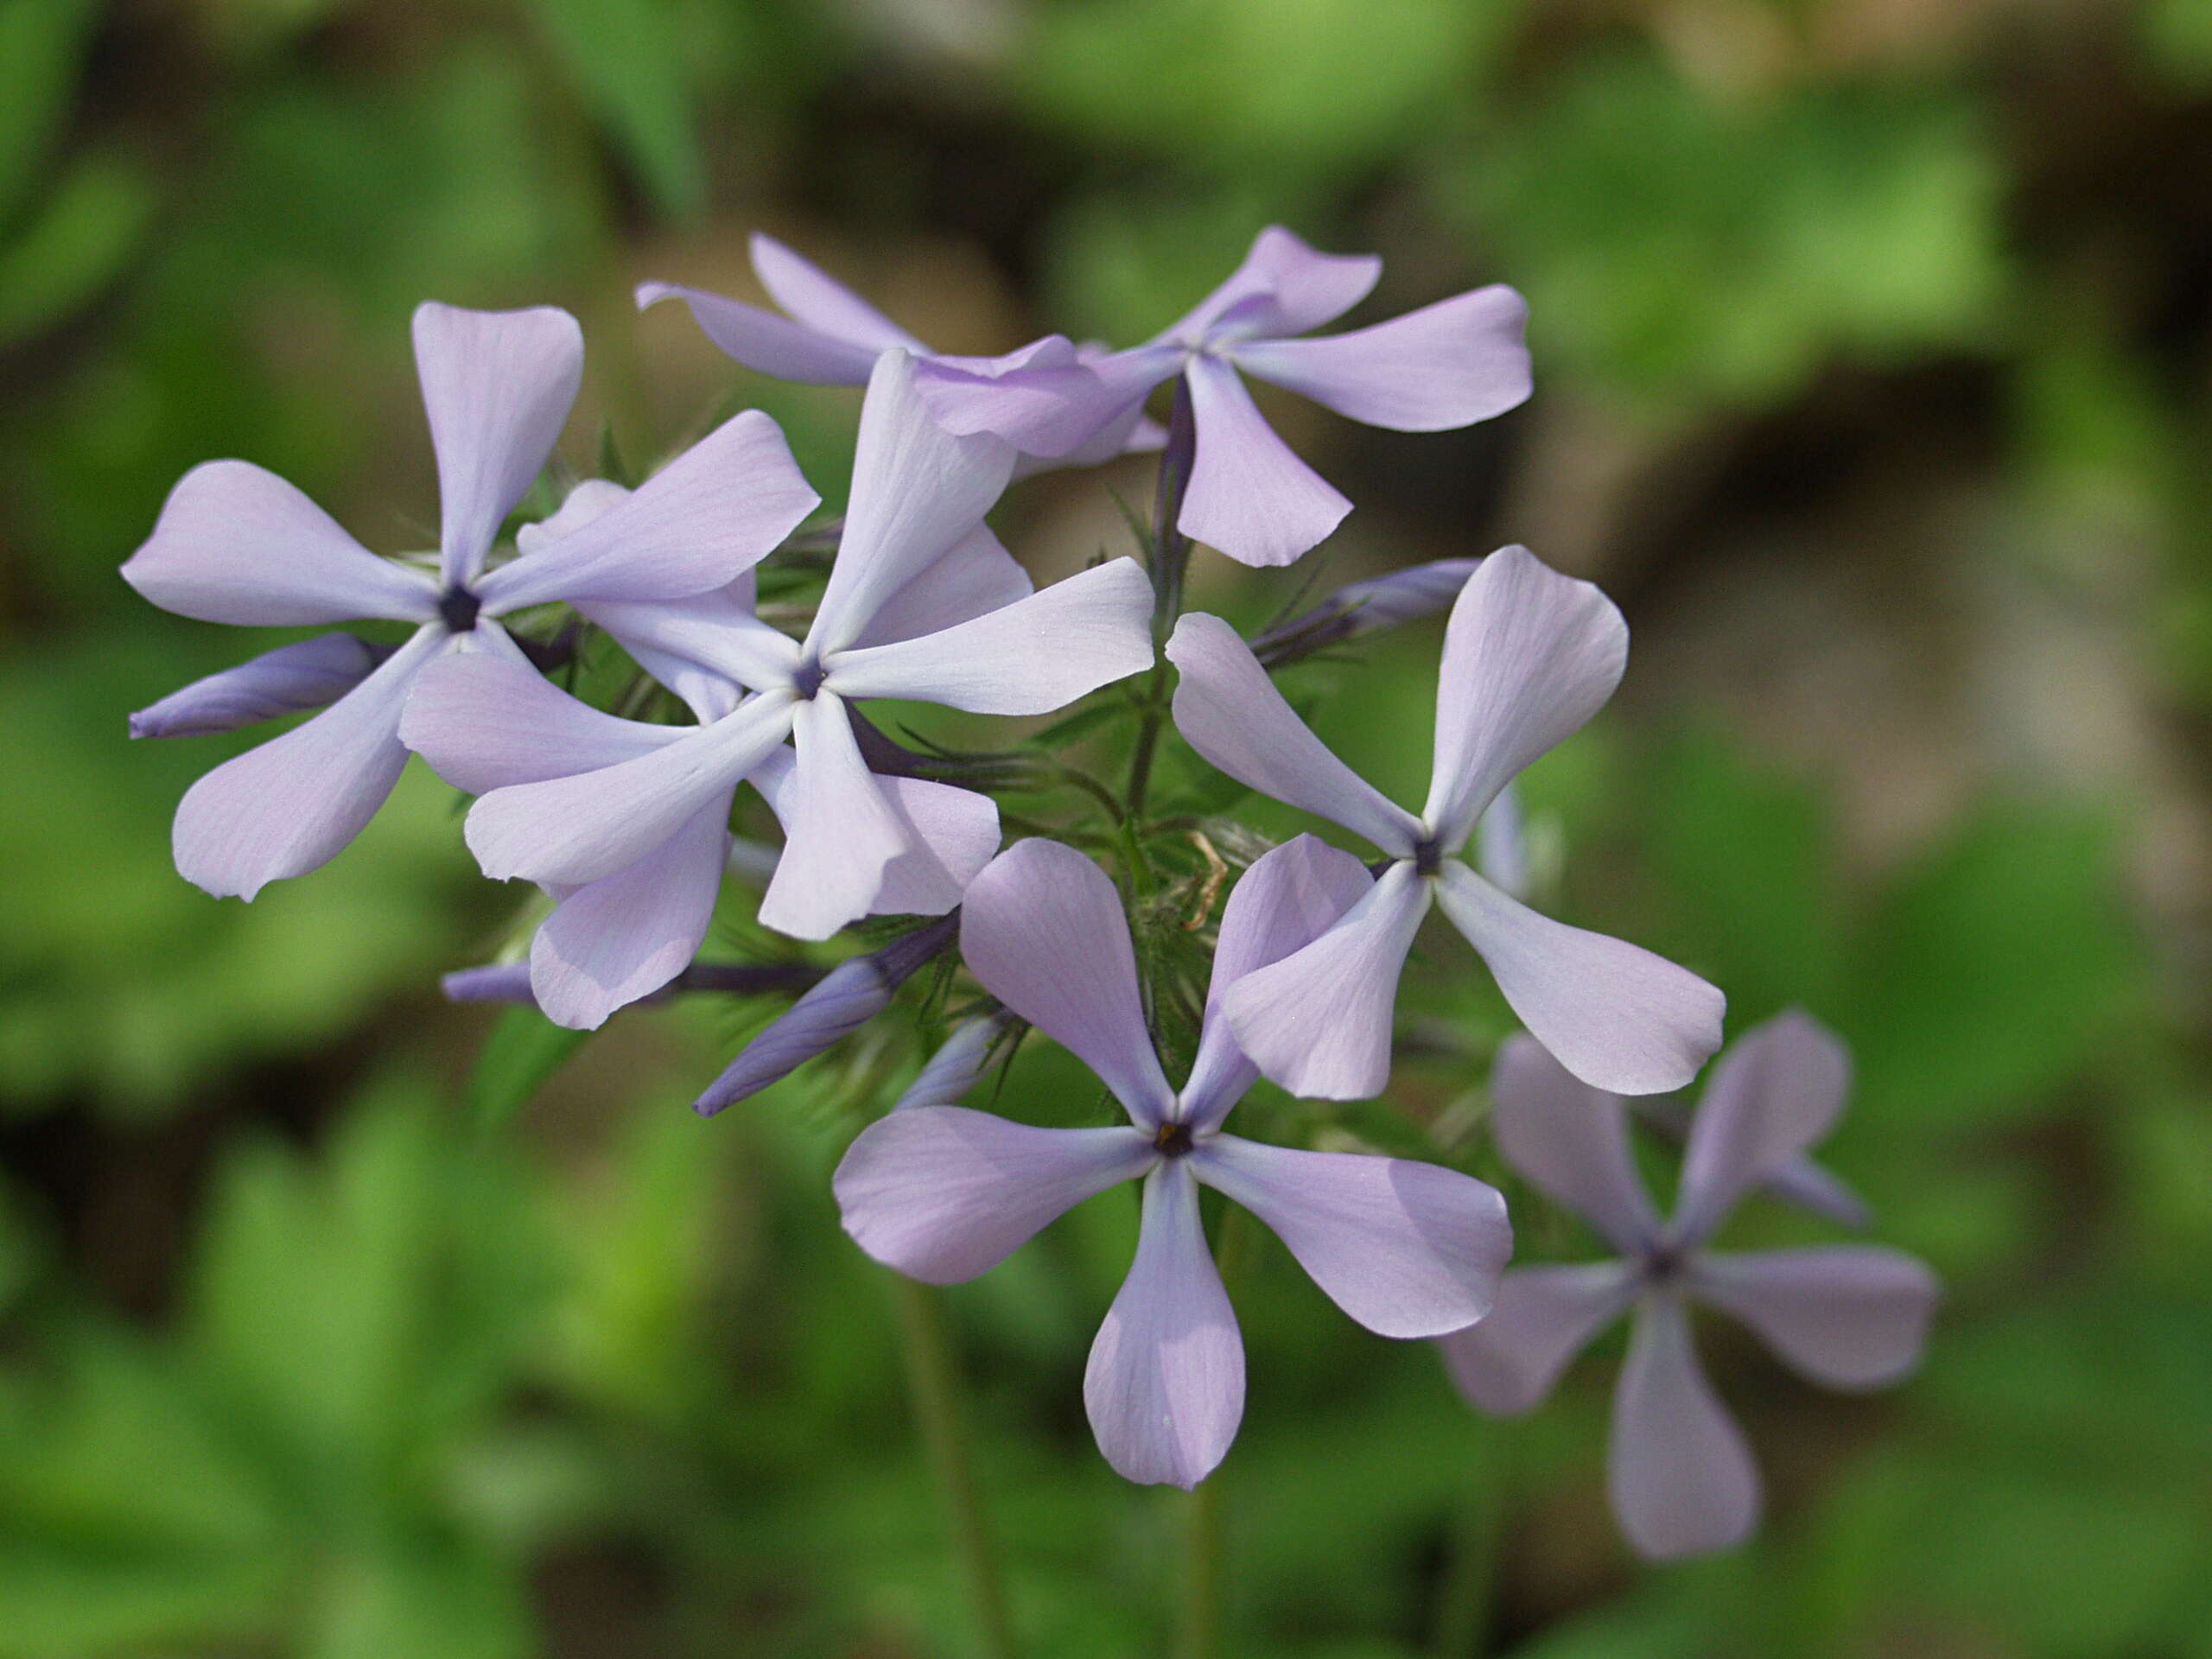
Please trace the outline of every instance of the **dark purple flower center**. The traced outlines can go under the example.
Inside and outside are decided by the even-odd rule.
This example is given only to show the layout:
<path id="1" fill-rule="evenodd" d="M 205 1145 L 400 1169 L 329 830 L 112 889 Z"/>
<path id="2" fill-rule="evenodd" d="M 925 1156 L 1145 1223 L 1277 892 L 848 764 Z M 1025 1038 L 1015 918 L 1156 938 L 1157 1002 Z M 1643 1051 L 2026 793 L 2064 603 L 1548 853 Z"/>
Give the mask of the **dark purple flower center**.
<path id="1" fill-rule="evenodd" d="M 1644 1259 L 1643 1271 L 1645 1281 L 1654 1285 L 1665 1285 L 1679 1278 L 1687 1265 L 1688 1252 L 1681 1246 L 1667 1243 L 1656 1243 L 1649 1248 Z"/>
<path id="2" fill-rule="evenodd" d="M 1440 874 L 1444 855 L 1440 841 L 1434 837 L 1427 837 L 1417 842 L 1414 850 L 1414 862 L 1417 874 L 1424 878 L 1433 877 Z"/>
<path id="3" fill-rule="evenodd" d="M 793 688 L 800 700 L 811 700 L 819 690 L 826 677 L 826 671 L 818 660 L 810 658 L 799 663 L 793 673 Z"/>
<path id="4" fill-rule="evenodd" d="M 1192 1141 L 1188 1127 L 1179 1122 L 1162 1122 L 1154 1135 L 1153 1144 L 1156 1151 L 1165 1157 L 1173 1158 L 1187 1154 L 1192 1149 Z"/>
<path id="5" fill-rule="evenodd" d="M 480 600 L 465 586 L 456 583 L 448 588 L 439 599 L 438 608 L 441 618 L 451 632 L 462 633 L 473 631 L 476 626 L 480 609 Z"/>

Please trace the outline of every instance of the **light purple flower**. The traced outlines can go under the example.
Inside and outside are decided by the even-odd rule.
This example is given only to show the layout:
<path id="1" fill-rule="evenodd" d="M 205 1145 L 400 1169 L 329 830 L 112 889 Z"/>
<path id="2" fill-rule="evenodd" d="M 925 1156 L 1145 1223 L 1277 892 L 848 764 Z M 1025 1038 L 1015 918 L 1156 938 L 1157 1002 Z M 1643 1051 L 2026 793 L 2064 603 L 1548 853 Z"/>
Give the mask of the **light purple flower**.
<path id="1" fill-rule="evenodd" d="M 1455 1171 L 1390 1158 L 1268 1147 L 1220 1132 L 1223 1118 L 1257 1077 L 1220 1016 L 1221 996 L 1242 975 L 1300 946 L 1353 905 L 1370 883 L 1357 861 L 1307 836 L 1275 849 L 1252 867 L 1225 907 L 1201 1039 L 1191 1076 L 1179 1093 L 1166 1082 L 1143 1021 L 1134 951 L 1114 884 L 1087 857 L 1061 843 L 1029 839 L 1003 853 L 972 883 L 963 907 L 962 946 L 970 971 L 1009 1008 L 1074 1052 L 1108 1085 L 1131 1119 L 1126 1127 L 1048 1130 L 945 1104 L 909 1106 L 873 1123 L 850 1147 L 833 1182 L 848 1232 L 876 1260 L 928 1282 L 952 1282 L 980 1274 L 1071 1206 L 1127 1179 L 1145 1180 L 1136 1260 L 1094 1344 L 1085 1378 L 1085 1402 L 1101 1450 L 1117 1471 L 1135 1481 L 1193 1486 L 1221 1461 L 1240 1421 L 1244 1386 L 1242 1339 L 1200 1224 L 1198 1185 L 1210 1185 L 1268 1224 L 1320 1287 L 1355 1319 L 1384 1336 L 1440 1335 L 1484 1316 L 1511 1243 L 1503 1201 L 1494 1189 Z"/>
<path id="2" fill-rule="evenodd" d="M 1352 505 L 1294 454 L 1259 414 L 1240 376 L 1240 370 L 1307 397 L 1359 422 L 1402 431 L 1446 430 L 1493 417 L 1524 402 L 1531 389 L 1523 300 L 1501 284 L 1468 292 L 1369 327 L 1319 339 L 1294 339 L 1338 317 L 1366 296 L 1381 274 L 1379 257 L 1321 255 L 1286 229 L 1262 230 L 1241 266 L 1192 312 L 1146 345 L 1089 363 L 1099 383 L 1092 419 L 1101 426 L 1141 404 L 1152 388 L 1181 375 L 1188 387 L 1196 432 L 1195 460 L 1177 523 L 1180 531 L 1249 565 L 1288 564 L 1332 532 Z M 1011 392 L 1001 387 L 957 385 L 939 370 L 924 370 L 925 388 L 941 419 L 968 430 L 988 427 L 1002 405 L 1013 419 Z"/>
<path id="3" fill-rule="evenodd" d="M 1715 1066 L 1690 1134 L 1674 1218 L 1662 1222 L 1633 1166 L 1621 1098 L 1577 1082 L 1534 1041 L 1516 1037 L 1501 1050 L 1493 1078 L 1495 1132 L 1501 1154 L 1536 1186 L 1583 1216 L 1621 1255 L 1616 1261 L 1516 1268 L 1505 1275 L 1491 1318 L 1441 1344 L 1456 1382 L 1484 1410 L 1506 1416 L 1534 1408 L 1572 1357 L 1620 1313 L 1635 1310 L 1629 1355 L 1615 1395 L 1608 1479 L 1613 1509 L 1632 1546 L 1649 1557 L 1667 1558 L 1730 1547 L 1751 1530 L 1760 1507 L 1759 1478 L 1740 1431 L 1713 1394 L 1691 1349 L 1685 1304 L 1697 1300 L 1742 1319 L 1789 1366 L 1827 1387 L 1864 1390 L 1898 1380 L 1916 1365 L 1941 1287 L 1918 1260 L 1891 1249 L 1851 1245 L 1725 1255 L 1707 1243 L 1740 1198 L 1786 1168 L 1834 1122 L 1847 1093 L 1849 1062 L 1841 1043 L 1807 1016 L 1789 1013 L 1746 1033 Z"/>
<path id="4" fill-rule="evenodd" d="M 787 839 L 760 910 L 763 924 L 802 938 L 822 939 L 871 910 L 942 913 L 997 842 L 995 810 L 985 797 L 918 779 L 878 778 L 863 764 L 846 700 L 880 696 L 932 701 L 977 713 L 1042 714 L 1151 664 L 1151 585 L 1134 562 L 1116 559 L 1039 593 L 980 523 L 1004 486 L 1013 452 L 996 438 L 955 438 L 939 429 L 913 397 L 907 355 L 893 351 L 882 358 L 865 405 L 842 545 L 808 639 L 798 643 L 755 619 L 741 591 L 727 589 L 677 605 L 594 604 L 581 606 L 699 715 L 697 728 L 637 727 L 616 744 L 607 716 L 572 709 L 562 747 L 532 736 L 556 716 L 542 696 L 530 731 L 505 732 L 486 709 L 490 675 L 444 668 L 436 697 L 418 696 L 406 734 L 443 776 L 482 795 L 467 820 L 467 842 L 487 874 L 582 891 L 658 858 L 696 861 L 697 891 L 722 864 L 730 794 L 749 777 L 783 821 Z M 647 869 L 594 920 L 592 934 L 641 914 L 667 879 Z M 651 971 L 672 974 L 696 944 L 663 927 Z M 593 981 L 627 1001 L 644 975 L 594 971 Z M 981 850 L 972 863 L 935 856 L 947 844 Z M 564 1018 L 543 980 L 537 991 L 552 1018 Z M 686 909 L 702 928 L 710 902 Z"/>
<path id="5" fill-rule="evenodd" d="M 850 957 L 836 967 L 753 1038 L 695 1103 L 695 1111 L 709 1117 L 774 1084 L 857 1030 L 885 1009 L 901 984 L 950 944 L 957 923 L 949 918 L 900 937 L 879 950 Z"/>
<path id="6" fill-rule="evenodd" d="M 963 435 L 988 429 L 1023 452 L 1015 475 L 1059 466 L 1095 464 L 1127 451 L 1158 448 L 1165 438 L 1160 428 L 1143 419 L 1141 397 L 1102 411 L 1098 381 L 1087 366 L 1111 356 L 1109 348 L 1050 336 L 998 358 L 938 354 L 843 285 L 779 242 L 756 232 L 749 241 L 752 264 L 759 279 L 786 315 L 777 315 L 705 290 L 664 283 L 641 283 L 635 294 L 640 309 L 669 299 L 682 300 L 709 339 L 734 360 L 774 378 L 810 384 L 864 386 L 883 352 L 900 349 L 942 371 L 949 385 L 992 390 L 990 423 L 962 426 Z"/>
<path id="7" fill-rule="evenodd" d="M 1609 697 L 1625 665 L 1626 628 L 1618 611 L 1594 586 L 1554 573 L 1522 547 L 1508 547 L 1486 557 L 1453 605 L 1442 658 L 1431 790 L 1419 818 L 1384 798 L 1330 752 L 1293 711 L 1244 642 L 1218 617 L 1185 614 L 1166 648 L 1182 676 L 1173 705 L 1179 729 L 1201 756 L 1249 787 L 1335 822 L 1372 842 L 1390 861 L 1371 891 L 1337 925 L 1310 945 L 1238 983 L 1227 1008 L 1238 1040 L 1263 1073 L 1299 1095 L 1360 1099 L 1380 1091 L 1388 1077 L 1396 985 L 1417 928 L 1433 901 L 1483 957 L 1517 1017 L 1580 1078 L 1629 1095 L 1683 1086 L 1719 1044 L 1725 999 L 1699 977 L 1640 948 L 1545 918 L 1477 874 L 1460 856 L 1488 807 L 1521 770 L 1583 725 Z"/>
<path id="8" fill-rule="evenodd" d="M 687 703 L 700 724 L 691 728 L 624 720 L 594 710 L 528 670 L 479 658 L 452 658 L 425 670 L 410 699 L 400 735 L 454 785 L 477 795 L 597 771 L 657 753 L 742 711 L 745 690 L 728 677 L 677 652 L 741 657 L 767 628 L 753 615 L 750 574 L 727 588 L 675 607 L 588 601 L 582 607 Z M 532 998 L 556 1024 L 594 1028 L 620 1007 L 658 991 L 690 964 L 709 925 L 726 869 L 751 849 L 727 829 L 739 776 L 726 779 L 675 833 L 621 868 L 582 883 L 546 883 L 558 904 L 533 937 L 529 963 Z M 947 912 L 1000 845 L 996 806 L 986 797 L 925 779 L 880 778 L 874 782 L 911 842 L 886 868 L 873 907 L 883 912 L 931 914 Z M 989 601 L 1011 560 L 995 546 L 971 541 L 913 579 L 927 593 L 893 600 L 909 615 Z M 620 487 L 595 481 L 579 486 L 555 517 L 522 533 L 526 547 L 565 534 L 623 498 Z M 746 774 L 780 817 L 787 809 L 795 759 L 779 744 Z"/>
<path id="9" fill-rule="evenodd" d="M 266 882 L 316 868 L 352 840 L 387 797 L 406 760 L 396 731 L 411 681 L 431 659 L 456 650 L 522 664 L 527 660 L 494 619 L 553 600 L 667 600 L 722 585 L 766 554 L 817 505 L 772 420 L 751 411 L 725 423 L 560 552 L 486 568 L 498 529 L 550 454 L 580 383 L 582 341 L 575 319 L 555 308 L 486 314 L 427 302 L 414 314 L 415 351 L 438 462 L 443 532 L 434 569 L 372 555 L 288 482 L 243 461 L 211 461 L 191 471 L 172 491 L 152 536 L 122 569 L 137 590 L 162 608 L 200 620 L 260 626 L 310 626 L 375 618 L 414 623 L 416 631 L 306 723 L 209 772 L 188 791 L 176 817 L 173 844 L 179 872 L 214 894 L 251 898 Z M 185 717 L 207 719 L 215 702 L 262 701 L 275 713 L 321 690 L 302 677 L 309 656 L 325 652 L 340 678 L 351 673 L 346 646 L 327 639 L 266 655 L 232 677 L 187 688 Z M 179 715 L 175 697 L 141 713 L 141 723 L 165 725 Z"/>

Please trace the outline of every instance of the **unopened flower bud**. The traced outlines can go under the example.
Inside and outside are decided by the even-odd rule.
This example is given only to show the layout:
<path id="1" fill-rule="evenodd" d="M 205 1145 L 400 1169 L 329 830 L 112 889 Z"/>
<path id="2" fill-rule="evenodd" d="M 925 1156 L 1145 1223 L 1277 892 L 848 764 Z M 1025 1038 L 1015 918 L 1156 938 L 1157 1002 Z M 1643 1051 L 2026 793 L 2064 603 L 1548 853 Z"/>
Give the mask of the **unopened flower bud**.
<path id="1" fill-rule="evenodd" d="M 899 986 L 950 942 L 958 924 L 957 912 L 900 938 L 881 950 L 842 962 L 783 1014 L 759 1032 L 695 1103 L 695 1110 L 708 1116 L 772 1084 L 855 1032 L 886 1008 Z"/>
<path id="2" fill-rule="evenodd" d="M 334 633 L 279 647 L 239 665 L 193 683 L 128 717 L 132 738 L 179 737 L 224 732 L 331 703 L 359 684 L 390 652 L 346 633 Z"/>
<path id="3" fill-rule="evenodd" d="M 444 975 L 440 982 L 444 998 L 452 1002 L 493 1002 L 535 1005 L 536 1000 L 531 987 L 530 964 L 526 959 L 473 967 Z"/>
<path id="4" fill-rule="evenodd" d="M 1338 588 L 1314 607 L 1251 640 L 1252 652 L 1269 669 L 1274 668 L 1363 634 L 1448 610 L 1480 561 L 1471 557 L 1433 561 Z"/>

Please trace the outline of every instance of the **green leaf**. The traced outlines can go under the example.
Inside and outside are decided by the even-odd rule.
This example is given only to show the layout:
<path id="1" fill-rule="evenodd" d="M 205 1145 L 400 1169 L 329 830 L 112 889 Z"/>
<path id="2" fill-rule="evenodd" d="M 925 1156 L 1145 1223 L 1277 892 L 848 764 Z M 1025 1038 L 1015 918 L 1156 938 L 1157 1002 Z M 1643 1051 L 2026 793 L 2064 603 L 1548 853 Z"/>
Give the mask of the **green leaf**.
<path id="1" fill-rule="evenodd" d="M 471 1121 L 486 1132 L 505 1125 L 583 1043 L 591 1033 L 556 1026 L 533 1007 L 520 1006 L 504 1008 L 480 1052 L 464 1091 L 465 1111 Z"/>
<path id="2" fill-rule="evenodd" d="M 609 127 L 663 209 L 682 217 L 696 217 L 706 205 L 707 181 L 690 70 L 691 58 L 675 10 L 667 0 L 534 0 L 532 8 L 602 121 Z"/>
<path id="3" fill-rule="evenodd" d="M 90 299 L 115 276 L 142 240 L 155 208 L 155 190 L 137 165 L 115 156 L 93 156 L 81 160 L 60 180 L 36 214 L 0 253 L 0 345 L 35 334 Z"/>

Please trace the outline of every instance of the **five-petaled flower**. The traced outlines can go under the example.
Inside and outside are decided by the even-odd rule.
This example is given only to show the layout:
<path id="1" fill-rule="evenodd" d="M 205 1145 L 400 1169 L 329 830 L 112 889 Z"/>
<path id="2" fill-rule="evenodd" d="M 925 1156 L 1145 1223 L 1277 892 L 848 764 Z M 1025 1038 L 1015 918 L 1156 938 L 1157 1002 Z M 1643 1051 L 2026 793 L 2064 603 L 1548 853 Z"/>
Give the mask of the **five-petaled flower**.
<path id="1" fill-rule="evenodd" d="M 1850 1064 L 1840 1042 L 1808 1017 L 1789 1013 L 1746 1033 L 1714 1067 L 1690 1132 L 1674 1217 L 1661 1221 L 1631 1161 L 1623 1100 L 1577 1082 L 1533 1040 L 1515 1037 L 1501 1050 L 1493 1077 L 1495 1138 L 1504 1158 L 1538 1187 L 1585 1217 L 1621 1255 L 1617 1261 L 1519 1268 L 1506 1274 L 1491 1317 L 1443 1343 L 1452 1376 L 1474 1403 L 1496 1414 L 1517 1414 L 1539 1404 L 1567 1363 L 1604 1326 L 1632 1306 L 1636 1320 L 1613 1405 L 1608 1487 L 1618 1519 L 1637 1550 L 1657 1559 L 1713 1550 L 1739 1541 L 1757 1522 L 1759 1478 L 1740 1431 L 1714 1395 L 1691 1349 L 1685 1302 L 1695 1299 L 1742 1319 L 1787 1363 L 1814 1380 L 1838 1389 L 1869 1389 L 1895 1381 L 1915 1366 L 1940 1287 L 1919 1261 L 1889 1249 L 1852 1245 L 1732 1254 L 1709 1250 L 1707 1242 L 1742 1196 L 1788 1167 L 1831 1127 L 1845 1103 Z"/>
<path id="2" fill-rule="evenodd" d="M 1095 430 L 1129 418 L 1154 388 L 1179 376 L 1187 388 L 1196 437 L 1194 461 L 1177 521 L 1181 532 L 1251 566 L 1288 564 L 1333 532 L 1352 505 L 1284 443 L 1255 407 L 1238 371 L 1294 391 L 1365 424 L 1403 431 L 1442 431 L 1491 418 L 1524 402 L 1531 388 L 1523 299 L 1503 284 L 1478 289 L 1367 327 L 1324 338 L 1294 339 L 1337 318 L 1367 296 L 1382 273 L 1379 257 L 1322 255 L 1287 230 L 1272 226 L 1260 232 L 1241 266 L 1192 311 L 1147 343 L 1086 364 L 1096 381 L 1087 416 L 1068 416 L 1071 425 Z M 1009 436 L 1040 417 L 1022 372 L 1004 371 L 984 381 L 955 365 L 923 365 L 921 385 L 939 417 L 954 431 L 995 430 Z M 1068 388 L 1082 406 L 1080 385 Z"/>
<path id="3" fill-rule="evenodd" d="M 1484 959 L 1519 1019 L 1580 1078 L 1626 1094 L 1661 1092 L 1686 1084 L 1719 1044 L 1725 999 L 1703 980 L 1641 948 L 1543 918 L 1480 876 L 1459 857 L 1491 801 L 1528 765 L 1583 725 L 1610 696 L 1625 666 L 1626 628 L 1617 609 L 1591 584 L 1559 575 L 1517 545 L 1492 553 L 1466 582 L 1451 612 L 1440 678 L 1431 791 L 1419 818 L 1389 801 L 1338 759 L 1297 716 L 1238 634 L 1219 618 L 1195 613 L 1182 617 L 1166 650 L 1182 676 L 1173 703 L 1179 730 L 1202 756 L 1248 786 L 1342 824 L 1383 850 L 1389 867 L 1340 923 L 1303 950 L 1239 982 L 1227 1005 L 1238 1040 L 1265 1075 L 1300 1096 L 1351 1099 L 1380 1093 L 1388 1076 L 1396 985 L 1416 930 L 1433 899 Z"/>
<path id="4" fill-rule="evenodd" d="M 726 669 L 789 645 L 754 614 L 752 573 L 724 588 L 673 604 L 582 601 L 576 607 L 690 708 L 697 727 L 620 719 L 591 708 L 525 668 L 479 655 L 449 657 L 425 669 L 410 694 L 399 734 L 449 783 L 474 795 L 594 772 L 652 753 L 737 711 L 747 692 Z M 779 818 L 790 813 L 796 757 L 782 743 L 743 777 L 729 776 L 676 832 L 621 868 L 583 883 L 547 882 L 557 905 L 533 934 L 528 966 L 533 1001 L 557 1024 L 593 1028 L 619 1007 L 658 991 L 690 963 L 711 921 L 726 867 L 761 850 L 729 835 L 728 822 L 738 784 L 749 779 Z M 974 791 L 918 778 L 876 777 L 873 784 L 907 834 L 907 847 L 885 867 L 871 912 L 940 915 L 1000 847 L 996 805 Z M 877 613 L 868 638 L 883 642 L 949 626 L 1031 594 L 1029 577 L 987 531 L 976 530 L 916 574 Z M 518 532 L 526 554 L 585 527 L 626 497 L 621 486 L 594 480 L 578 485 L 552 518 Z M 769 879 L 780 859 L 768 855 Z"/>
<path id="5" fill-rule="evenodd" d="M 410 684 L 429 661 L 449 651 L 480 652 L 527 671 L 527 658 L 495 619 L 551 601 L 667 601 L 721 587 L 767 553 L 817 505 L 771 419 L 753 410 L 735 416 L 673 461 L 620 505 L 557 549 L 486 568 L 499 528 L 550 455 L 580 384 L 583 346 L 575 319 L 556 308 L 487 314 L 426 302 L 414 315 L 415 351 L 438 466 L 443 533 L 435 569 L 380 557 L 364 548 L 291 484 L 238 460 L 203 463 L 175 486 L 150 538 L 122 569 L 125 580 L 161 607 L 200 620 L 295 626 L 383 618 L 417 625 L 410 639 L 384 657 L 340 635 L 308 653 L 289 645 L 144 710 L 137 728 L 154 735 L 205 728 L 216 702 L 279 714 L 327 690 L 334 705 L 301 726 L 209 772 L 188 791 L 176 815 L 173 848 L 180 873 L 214 894 L 252 898 L 265 883 L 319 868 L 355 836 L 389 795 L 407 759 L 397 732 Z"/>
<path id="6" fill-rule="evenodd" d="M 755 275 L 785 316 L 698 289 L 663 283 L 644 283 L 635 292 L 641 310 L 667 299 L 681 300 L 708 337 L 734 360 L 777 378 L 816 385 L 865 385 L 882 353 L 898 349 L 925 361 L 954 387 L 998 388 L 990 429 L 1020 449 L 1014 476 L 1058 467 L 1096 464 L 1124 452 L 1157 449 L 1165 432 L 1143 417 L 1141 396 L 1103 407 L 1098 382 L 1088 367 L 1112 355 L 1109 348 L 1050 335 L 1002 356 L 988 358 L 938 353 L 812 264 L 772 238 L 755 232 L 749 251 Z"/>
<path id="7" fill-rule="evenodd" d="M 677 837 L 720 828 L 736 785 L 772 766 L 787 737 L 797 750 L 788 774 L 772 785 L 787 839 L 758 914 L 763 925 L 804 938 L 823 939 L 878 906 L 893 867 L 918 847 L 918 830 L 904 804 L 864 763 L 846 705 L 875 696 L 934 702 L 975 713 L 1044 714 L 1152 663 L 1150 581 L 1134 561 L 1116 558 L 1039 592 L 1007 599 L 992 587 L 1012 564 L 1001 552 L 976 560 L 990 607 L 979 611 L 963 582 L 917 582 L 957 549 L 997 550 L 980 525 L 1006 484 L 1014 451 L 994 437 L 954 437 L 939 429 L 913 397 L 910 358 L 895 349 L 879 359 L 865 402 L 841 548 L 806 639 L 798 642 L 751 617 L 683 605 L 652 617 L 632 607 L 613 626 L 649 670 L 682 689 L 687 667 L 753 692 L 689 728 L 660 728 L 646 750 L 601 760 L 597 767 L 491 787 L 467 818 L 466 839 L 487 875 L 576 888 L 628 869 Z M 408 734 L 445 772 L 448 754 L 476 743 L 469 728 L 481 705 L 448 670 L 436 710 L 410 717 Z"/>
<path id="8" fill-rule="evenodd" d="M 1357 899 L 1367 880 L 1352 857 L 1304 836 L 1260 859 L 1235 889 L 1223 915 L 1201 1039 L 1189 1078 L 1179 1092 L 1169 1085 L 1144 1022 L 1131 939 L 1114 884 L 1083 854 L 1055 842 L 1025 840 L 1001 855 L 972 882 L 962 907 L 962 950 L 986 989 L 1085 1061 L 1126 1109 L 1130 1123 L 1118 1128 L 1043 1129 L 951 1105 L 907 1105 L 870 1125 L 850 1147 L 833 1182 L 848 1232 L 878 1261 L 929 1282 L 957 1282 L 983 1272 L 1071 1206 L 1125 1179 L 1143 1178 L 1142 1224 L 1135 1263 L 1094 1344 L 1085 1378 L 1085 1402 L 1102 1452 L 1128 1479 L 1192 1486 L 1224 1456 L 1242 1415 L 1245 1375 L 1238 1327 L 1200 1225 L 1198 1186 L 1207 1184 L 1266 1221 L 1324 1291 L 1358 1322 L 1387 1337 L 1414 1338 L 1455 1331 L 1485 1314 L 1512 1238 L 1501 1198 L 1491 1187 L 1457 1171 L 1388 1157 L 1273 1147 L 1221 1132 L 1222 1121 L 1257 1077 L 1220 1014 L 1221 997 L 1241 976 L 1303 944 Z"/>

